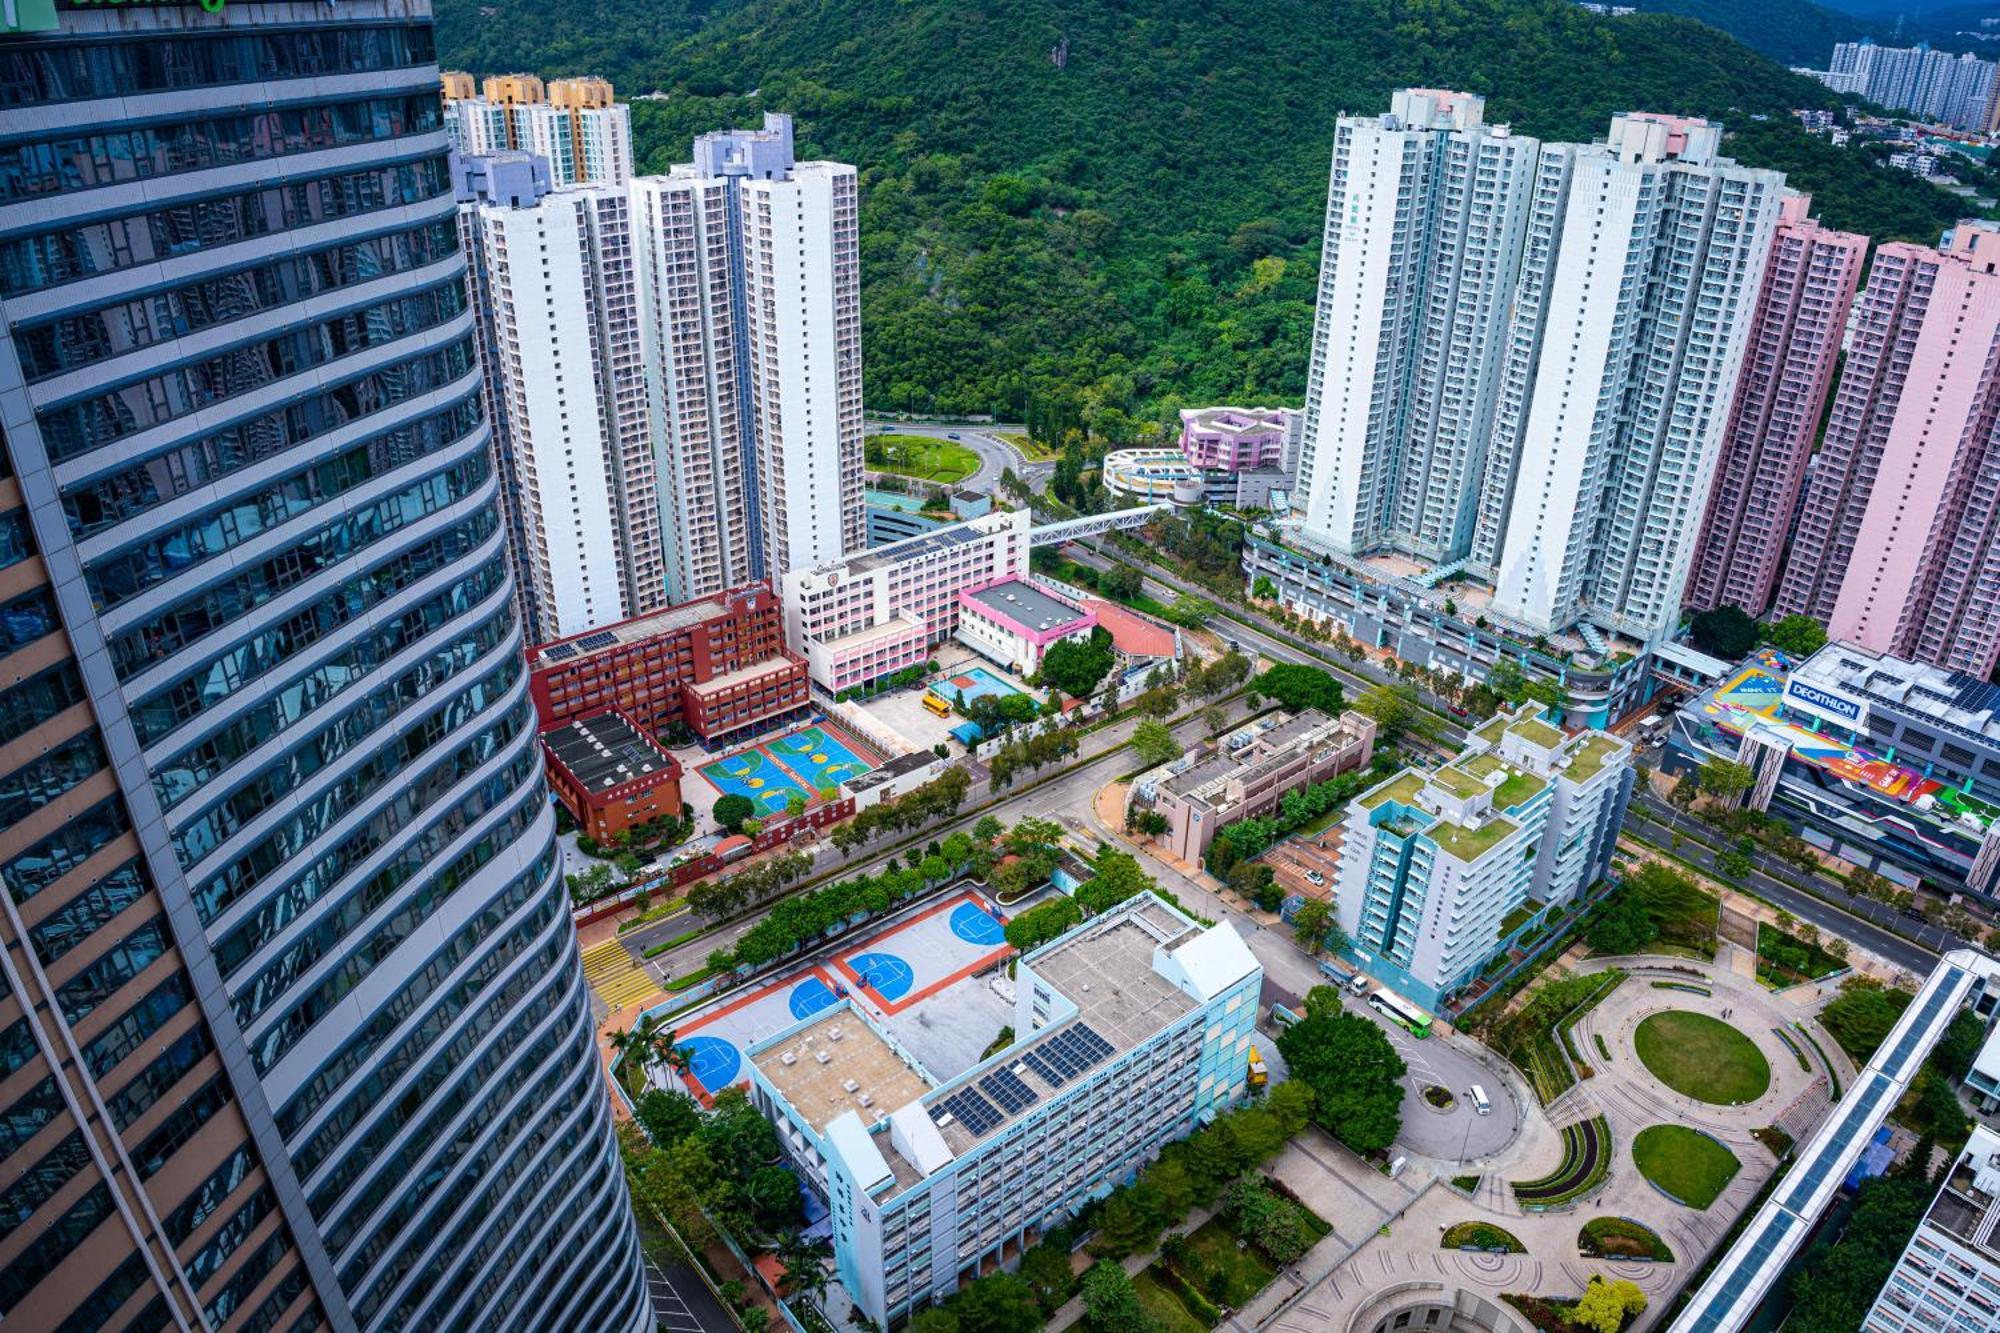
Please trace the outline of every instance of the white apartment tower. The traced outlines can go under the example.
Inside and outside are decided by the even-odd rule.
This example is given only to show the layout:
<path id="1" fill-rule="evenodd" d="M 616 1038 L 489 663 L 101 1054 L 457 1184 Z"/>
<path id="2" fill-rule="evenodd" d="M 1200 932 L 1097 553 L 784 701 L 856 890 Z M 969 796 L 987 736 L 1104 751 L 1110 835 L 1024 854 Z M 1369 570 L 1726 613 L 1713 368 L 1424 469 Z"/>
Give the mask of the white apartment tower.
<path id="1" fill-rule="evenodd" d="M 1349 555 L 1389 548 L 1441 562 L 1462 558 L 1470 547 L 1497 391 L 1509 300 L 1520 258 L 1539 142 L 1483 123 L 1483 98 L 1460 92 L 1414 88 L 1395 92 L 1387 115 L 1340 118 L 1334 146 L 1299 484 L 1308 534 Z"/>
<path id="2" fill-rule="evenodd" d="M 761 130 L 716 132 L 695 141 L 695 161 L 633 183 L 649 396 L 666 516 L 670 600 L 685 601 L 757 578 L 813 567 L 864 547 L 857 175 L 851 164 L 795 161 L 790 117 L 771 113 Z"/>
<path id="3" fill-rule="evenodd" d="M 442 76 L 446 123 L 455 147 L 467 155 L 488 155 L 508 151 L 530 152 L 547 159 L 556 188 L 582 184 L 623 185 L 633 177 L 633 162 L 629 107 L 614 100 L 613 86 L 605 79 L 590 77 L 544 81 L 534 75 L 514 74 L 487 78 L 476 96 L 472 75 L 449 71 Z"/>
<path id="4" fill-rule="evenodd" d="M 532 637 L 541 642 L 649 612 L 667 604 L 667 563 L 661 535 L 660 492 L 652 443 L 627 188 L 591 186 L 546 191 L 508 174 L 509 161 L 471 158 L 460 162 L 461 230 L 471 262 L 475 305 L 489 357 L 487 378 L 522 582 L 521 593 Z"/>
<path id="5" fill-rule="evenodd" d="M 1544 147 L 1503 377 L 1502 403 L 1487 464 L 1474 562 L 1492 561 L 1495 611 L 1545 632 L 1591 622 L 1649 642 L 1669 632 L 1675 623 L 1779 211 L 1783 174 L 1743 167 L 1717 155 L 1721 127 L 1701 121 L 1632 113 L 1614 118 L 1606 143 Z"/>

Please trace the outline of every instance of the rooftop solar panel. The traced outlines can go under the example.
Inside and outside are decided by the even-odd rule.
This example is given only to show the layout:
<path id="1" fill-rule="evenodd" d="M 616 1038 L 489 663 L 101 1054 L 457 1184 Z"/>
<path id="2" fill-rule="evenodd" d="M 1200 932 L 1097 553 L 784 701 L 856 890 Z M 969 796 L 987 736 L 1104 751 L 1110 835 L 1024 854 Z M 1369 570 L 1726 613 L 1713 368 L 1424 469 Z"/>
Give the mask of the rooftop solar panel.
<path id="1" fill-rule="evenodd" d="M 1067 1081 L 1068 1076 L 1057 1064 L 1046 1047 L 1037 1047 L 1026 1053 L 1023 1061 L 1052 1087 L 1059 1087 Z"/>
<path id="2" fill-rule="evenodd" d="M 544 650 L 540 656 L 545 660 L 561 660 L 575 655 L 576 649 L 573 644 L 561 643 L 552 646 Z"/>
<path id="3" fill-rule="evenodd" d="M 952 1095 L 942 1103 L 942 1108 L 964 1124 L 975 1137 L 983 1135 L 999 1124 L 1004 1117 L 977 1090 L 966 1088 Z"/>
<path id="4" fill-rule="evenodd" d="M 587 652 L 611 645 L 618 641 L 616 633 L 604 631 L 587 636 L 575 642 L 575 650 L 582 652 Z"/>
<path id="5" fill-rule="evenodd" d="M 989 1073 L 980 1080 L 980 1086 L 991 1099 L 1008 1115 L 1014 1114 L 1039 1100 L 1038 1095 L 1009 1068 L 1002 1068 Z"/>

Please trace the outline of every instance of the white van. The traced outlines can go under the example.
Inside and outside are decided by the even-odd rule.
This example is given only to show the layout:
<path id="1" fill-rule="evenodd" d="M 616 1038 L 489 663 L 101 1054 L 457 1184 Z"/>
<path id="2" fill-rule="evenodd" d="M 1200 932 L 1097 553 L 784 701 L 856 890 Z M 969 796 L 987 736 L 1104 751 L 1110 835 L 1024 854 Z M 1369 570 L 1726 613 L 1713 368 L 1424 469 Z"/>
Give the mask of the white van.
<path id="1" fill-rule="evenodd" d="M 1365 998 L 1369 992 L 1370 986 L 1368 978 L 1362 975 L 1356 975 L 1349 983 L 1349 990 L 1352 995 Z"/>
<path id="2" fill-rule="evenodd" d="M 1472 1085 L 1469 1089 L 1469 1095 L 1476 1113 L 1482 1116 L 1489 1115 L 1492 1109 L 1490 1101 L 1481 1085 Z"/>

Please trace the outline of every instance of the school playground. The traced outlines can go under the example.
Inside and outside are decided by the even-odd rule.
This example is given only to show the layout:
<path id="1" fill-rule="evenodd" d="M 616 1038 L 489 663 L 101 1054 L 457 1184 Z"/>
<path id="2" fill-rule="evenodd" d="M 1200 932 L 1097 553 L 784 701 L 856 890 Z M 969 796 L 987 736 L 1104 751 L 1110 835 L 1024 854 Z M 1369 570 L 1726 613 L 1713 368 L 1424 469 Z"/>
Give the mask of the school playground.
<path id="1" fill-rule="evenodd" d="M 1002 960 L 1011 952 L 1004 939 L 1002 922 L 977 894 L 967 891 L 951 896 L 802 969 L 748 993 L 727 996 L 673 1023 L 679 1035 L 678 1048 L 690 1058 L 686 1081 L 690 1092 L 706 1101 L 731 1084 L 748 1082 L 748 1048 L 848 996 L 879 1018 L 906 1010 L 946 987 Z"/>
<path id="2" fill-rule="evenodd" d="M 880 761 L 869 748 L 825 722 L 803 726 L 729 756 L 699 765 L 697 770 L 721 795 L 736 794 L 751 799 L 760 818 L 783 811 L 792 793 L 803 795 L 809 804 L 819 801 L 823 790 L 872 770 Z"/>
<path id="3" fill-rule="evenodd" d="M 1023 693 L 984 667 L 972 666 L 959 673 L 936 680 L 927 688 L 929 693 L 948 704 L 962 702 L 967 705 L 979 698 L 989 696 L 1004 696 Z"/>

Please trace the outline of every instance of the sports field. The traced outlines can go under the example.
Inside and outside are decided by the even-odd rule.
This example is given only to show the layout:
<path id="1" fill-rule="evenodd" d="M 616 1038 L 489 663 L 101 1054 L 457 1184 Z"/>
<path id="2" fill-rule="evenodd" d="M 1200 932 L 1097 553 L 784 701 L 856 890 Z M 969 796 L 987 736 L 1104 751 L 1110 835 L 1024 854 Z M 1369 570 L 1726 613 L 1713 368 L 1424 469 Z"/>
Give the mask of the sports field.
<path id="1" fill-rule="evenodd" d="M 771 983 L 714 1001 L 679 1018 L 677 1047 L 689 1057 L 688 1091 L 704 1099 L 749 1078 L 748 1049 L 850 996 L 878 1019 L 912 1008 L 939 991 L 1004 959 L 1009 954 L 1001 918 L 970 890 L 850 944 L 847 952 L 822 957 Z"/>
<path id="2" fill-rule="evenodd" d="M 968 893 L 905 921 L 851 953 L 836 956 L 832 968 L 881 1012 L 896 1013 L 917 1003 L 949 985 L 1000 960 L 1009 953 L 1001 921 Z"/>
<path id="3" fill-rule="evenodd" d="M 984 667 L 972 666 L 957 674 L 936 680 L 929 687 L 928 692 L 947 703 L 962 703 L 969 705 L 978 698 L 990 696 L 1000 697 L 1023 693 Z"/>
<path id="4" fill-rule="evenodd" d="M 812 803 L 820 799 L 823 790 L 872 770 L 879 761 L 866 746 L 825 723 L 804 726 L 729 756 L 700 765 L 697 770 L 720 794 L 737 794 L 751 799 L 760 818 L 783 811 L 791 794 L 798 793 Z"/>

